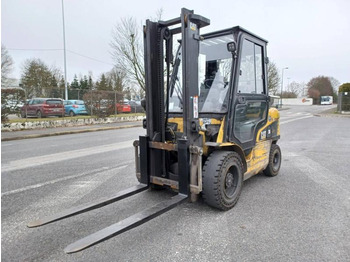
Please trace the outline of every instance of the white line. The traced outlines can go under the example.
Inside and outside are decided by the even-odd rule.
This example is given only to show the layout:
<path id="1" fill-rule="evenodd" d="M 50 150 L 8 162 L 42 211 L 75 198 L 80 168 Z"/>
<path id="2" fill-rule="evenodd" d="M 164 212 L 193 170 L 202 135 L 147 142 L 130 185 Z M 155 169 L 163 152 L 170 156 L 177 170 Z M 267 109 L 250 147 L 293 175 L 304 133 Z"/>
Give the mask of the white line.
<path id="1" fill-rule="evenodd" d="M 22 169 L 48 164 L 61 161 L 69 160 L 75 158 L 87 156 L 95 154 L 103 153 L 120 149 L 131 148 L 134 140 L 129 140 L 127 141 L 99 146 L 69 151 L 47 155 L 34 157 L 18 160 L 12 161 L 7 164 L 5 164 L 1 167 L 2 172 L 7 172 Z"/>
<path id="2" fill-rule="evenodd" d="M 289 120 L 282 122 L 280 122 L 280 125 L 283 124 L 289 123 L 295 121 L 308 118 L 313 117 L 313 115 L 309 115 L 309 116 L 302 117 L 294 119 Z"/>
<path id="3" fill-rule="evenodd" d="M 21 188 L 5 192 L 0 195 L 2 196 L 6 196 L 25 191 L 32 189 L 37 188 L 44 186 L 49 185 L 67 180 L 89 175 L 93 174 L 100 173 L 107 170 L 112 170 L 107 168 L 103 167 L 105 168 L 100 168 L 89 172 L 76 175 L 69 176 L 57 179 L 34 185 L 28 186 Z M 124 166 L 119 166 L 115 168 L 111 168 L 114 169 L 121 169 L 127 167 L 127 165 L 122 165 Z M 132 161 L 128 162 L 131 163 Z"/>

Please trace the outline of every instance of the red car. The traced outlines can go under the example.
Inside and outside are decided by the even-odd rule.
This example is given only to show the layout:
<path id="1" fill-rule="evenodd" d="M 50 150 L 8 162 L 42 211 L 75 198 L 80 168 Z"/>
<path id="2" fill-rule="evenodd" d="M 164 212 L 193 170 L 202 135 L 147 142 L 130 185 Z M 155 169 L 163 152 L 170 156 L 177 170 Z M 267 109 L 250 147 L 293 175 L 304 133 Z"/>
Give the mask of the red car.
<path id="1" fill-rule="evenodd" d="M 130 113 L 131 111 L 131 106 L 127 104 L 123 103 L 117 103 L 116 106 L 117 112 L 120 113 Z"/>
<path id="2" fill-rule="evenodd" d="M 35 116 L 39 118 L 50 116 L 56 116 L 60 117 L 64 116 L 65 112 L 64 106 L 63 104 L 63 100 L 58 98 L 34 98 L 25 103 L 21 109 L 21 114 L 22 118 L 24 118 L 28 116 Z"/>

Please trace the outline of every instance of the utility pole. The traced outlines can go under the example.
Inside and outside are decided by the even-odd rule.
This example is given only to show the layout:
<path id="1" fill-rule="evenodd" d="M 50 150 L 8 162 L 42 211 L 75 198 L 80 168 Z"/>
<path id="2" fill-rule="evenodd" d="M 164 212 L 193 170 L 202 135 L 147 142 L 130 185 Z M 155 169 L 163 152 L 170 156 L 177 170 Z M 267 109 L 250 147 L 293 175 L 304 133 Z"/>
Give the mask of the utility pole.
<path id="1" fill-rule="evenodd" d="M 64 51 L 64 70 L 65 78 L 64 76 L 65 90 L 65 100 L 68 100 L 68 95 L 67 80 L 67 76 L 66 59 L 66 49 L 65 32 L 65 27 L 64 10 L 64 4 L 63 0 L 62 1 L 62 11 L 63 27 L 63 35 Z"/>

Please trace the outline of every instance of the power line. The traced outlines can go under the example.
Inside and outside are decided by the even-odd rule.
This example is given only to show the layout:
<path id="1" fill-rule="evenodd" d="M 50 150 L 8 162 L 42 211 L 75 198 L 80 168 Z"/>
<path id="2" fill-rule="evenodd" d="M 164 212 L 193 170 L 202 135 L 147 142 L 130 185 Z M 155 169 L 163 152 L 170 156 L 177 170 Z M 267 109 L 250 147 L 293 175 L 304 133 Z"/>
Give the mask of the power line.
<path id="1" fill-rule="evenodd" d="M 110 65 L 114 66 L 114 64 L 107 62 L 94 58 L 87 56 L 83 54 L 78 53 L 74 51 L 68 50 L 69 49 L 65 50 L 75 55 L 77 55 L 94 61 Z M 63 51 L 63 49 L 31 49 L 11 48 L 7 48 L 7 50 L 18 51 Z"/>
<path id="2" fill-rule="evenodd" d="M 70 50 L 66 50 L 69 52 L 76 55 L 87 58 L 88 59 L 89 59 L 102 63 L 108 64 L 114 66 L 114 64 L 113 64 L 99 60 L 85 55 L 81 54 L 78 53 Z"/>

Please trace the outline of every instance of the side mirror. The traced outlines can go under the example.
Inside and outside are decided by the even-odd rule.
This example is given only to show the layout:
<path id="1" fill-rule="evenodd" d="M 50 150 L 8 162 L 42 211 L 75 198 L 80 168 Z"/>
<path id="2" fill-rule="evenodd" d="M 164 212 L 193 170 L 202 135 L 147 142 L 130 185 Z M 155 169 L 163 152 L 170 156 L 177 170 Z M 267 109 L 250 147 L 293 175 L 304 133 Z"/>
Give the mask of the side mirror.
<path id="1" fill-rule="evenodd" d="M 227 43 L 227 49 L 229 52 L 234 53 L 236 51 L 237 47 L 236 42 L 231 42 Z"/>

